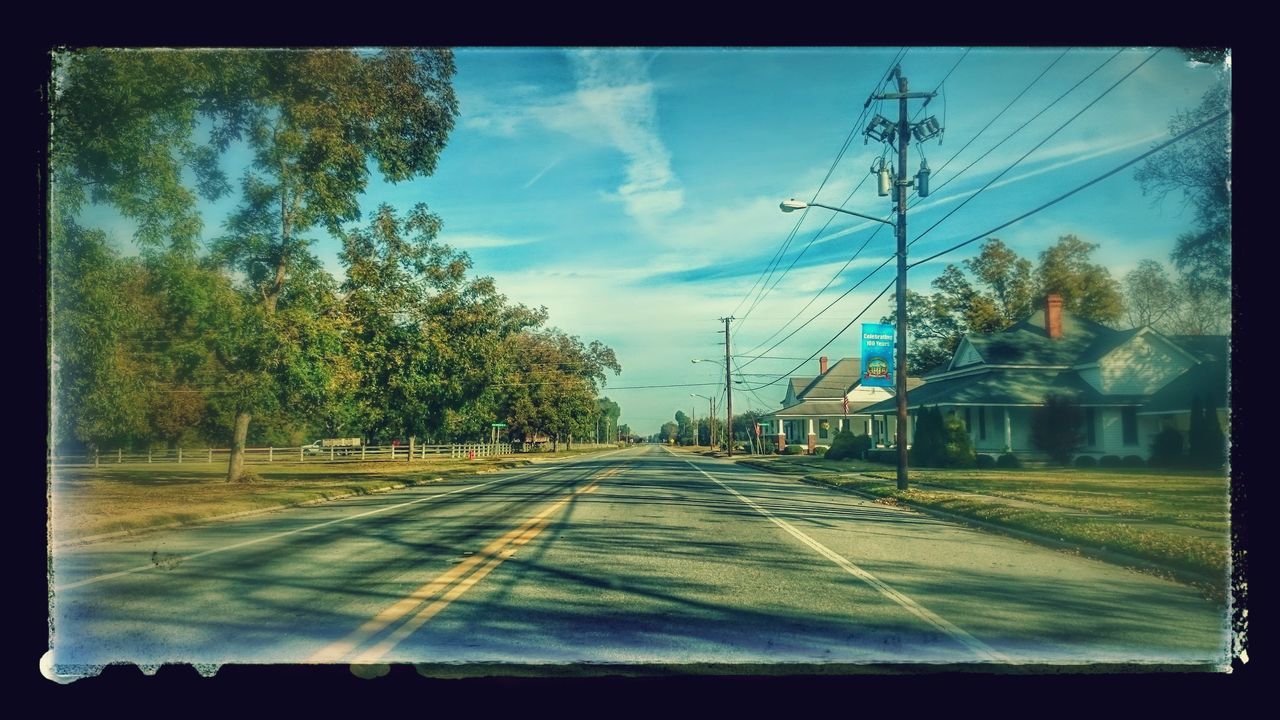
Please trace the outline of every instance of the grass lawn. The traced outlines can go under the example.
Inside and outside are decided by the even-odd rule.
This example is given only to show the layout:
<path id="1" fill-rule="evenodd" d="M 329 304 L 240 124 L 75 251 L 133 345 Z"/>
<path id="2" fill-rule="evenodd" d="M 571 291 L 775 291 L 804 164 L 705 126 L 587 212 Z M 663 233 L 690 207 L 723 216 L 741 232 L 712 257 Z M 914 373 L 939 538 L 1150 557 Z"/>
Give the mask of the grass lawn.
<path id="1" fill-rule="evenodd" d="M 1056 468 L 1005 470 L 955 470 L 911 469 L 911 490 L 897 491 L 893 466 L 856 461 L 826 461 L 820 458 L 783 456 L 760 461 L 757 466 L 908 502 L 1090 548 L 1115 551 L 1209 578 L 1225 578 L 1229 564 L 1229 479 L 1221 473 L 1140 469 L 1090 469 Z"/>
<path id="2" fill-rule="evenodd" d="M 253 484 L 225 483 L 226 463 L 193 463 L 51 468 L 49 478 L 53 539 L 55 543 L 74 541 L 102 534 L 191 522 L 218 516 L 373 492 L 384 488 L 428 483 L 449 477 L 580 455 L 594 450 L 561 451 L 556 453 L 534 453 L 472 460 L 439 458 L 405 462 L 255 464 L 248 467 L 261 478 Z"/>

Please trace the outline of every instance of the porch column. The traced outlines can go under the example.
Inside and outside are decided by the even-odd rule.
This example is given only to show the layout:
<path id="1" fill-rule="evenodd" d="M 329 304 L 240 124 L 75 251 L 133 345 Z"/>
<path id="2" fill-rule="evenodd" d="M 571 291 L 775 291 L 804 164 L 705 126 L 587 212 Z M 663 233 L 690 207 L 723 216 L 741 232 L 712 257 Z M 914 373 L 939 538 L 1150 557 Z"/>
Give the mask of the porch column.
<path id="1" fill-rule="evenodd" d="M 784 420 L 780 418 L 777 421 L 777 448 L 779 452 L 785 450 L 786 442 Z"/>
<path id="2" fill-rule="evenodd" d="M 1006 407 L 1004 409 L 1004 429 L 1005 447 L 1009 452 L 1013 451 L 1011 438 L 1012 434 L 1011 423 L 1011 413 L 1010 408 Z"/>
<path id="3" fill-rule="evenodd" d="M 872 428 L 873 421 L 870 417 L 864 422 L 865 428 L 865 434 L 872 439 L 874 445 L 873 426 Z"/>
<path id="4" fill-rule="evenodd" d="M 814 426 L 814 420 L 810 417 L 807 422 L 808 427 L 807 444 L 809 454 L 813 454 L 816 448 L 816 436 Z"/>

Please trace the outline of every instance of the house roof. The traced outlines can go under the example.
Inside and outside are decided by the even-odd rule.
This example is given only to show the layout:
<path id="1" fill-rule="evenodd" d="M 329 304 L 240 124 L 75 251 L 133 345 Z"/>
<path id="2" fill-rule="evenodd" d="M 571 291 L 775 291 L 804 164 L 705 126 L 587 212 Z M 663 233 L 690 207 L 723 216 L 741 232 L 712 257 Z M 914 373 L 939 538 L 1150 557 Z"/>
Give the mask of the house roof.
<path id="1" fill-rule="evenodd" d="M 798 377 L 792 377 L 790 380 L 791 395 L 795 397 L 799 398 L 805 388 L 814 378 Z"/>
<path id="2" fill-rule="evenodd" d="M 1043 308 L 1029 317 L 997 333 L 985 334 L 970 333 L 965 336 L 982 358 L 985 365 L 1027 365 L 1068 367 L 1081 362 L 1090 362 L 1101 357 L 1131 337 L 1137 331 L 1116 331 L 1094 322 L 1080 318 L 1065 310 L 1061 311 L 1063 336 L 1055 340 L 1050 338 L 1045 328 Z"/>
<path id="3" fill-rule="evenodd" d="M 1213 361 L 1225 363 L 1228 357 L 1229 336 L 1201 335 L 1168 335 L 1167 338 L 1201 361 Z"/>
<path id="4" fill-rule="evenodd" d="M 1042 404 L 1046 395 L 1052 393 L 1069 397 L 1083 405 L 1137 405 L 1143 400 L 1142 396 L 1101 395 L 1073 371 L 994 369 L 972 374 L 932 381 L 908 392 L 907 403 L 909 408 L 932 405 L 956 405 L 1025 406 Z M 896 399 L 889 399 L 865 408 L 863 412 L 876 413 L 896 411 Z"/>
<path id="5" fill-rule="evenodd" d="M 827 372 L 812 379 L 796 397 L 800 398 L 842 398 L 847 391 L 859 380 L 861 371 L 860 358 L 842 358 L 832 365 L 828 366 Z"/>
<path id="6" fill-rule="evenodd" d="M 785 416 L 836 417 L 844 415 L 843 403 L 841 399 L 823 399 L 802 401 L 765 415 L 768 416 Z M 855 403 L 851 402 L 849 406 L 848 415 L 859 414 L 865 408 L 876 403 L 869 402 Z"/>
<path id="7" fill-rule="evenodd" d="M 1215 408 L 1226 408 L 1228 387 L 1226 363 L 1222 361 L 1204 361 L 1195 365 L 1152 395 L 1142 407 L 1139 413 L 1152 414 L 1189 411 L 1192 405 L 1193 396 L 1199 395 L 1201 404 L 1212 403 Z"/>

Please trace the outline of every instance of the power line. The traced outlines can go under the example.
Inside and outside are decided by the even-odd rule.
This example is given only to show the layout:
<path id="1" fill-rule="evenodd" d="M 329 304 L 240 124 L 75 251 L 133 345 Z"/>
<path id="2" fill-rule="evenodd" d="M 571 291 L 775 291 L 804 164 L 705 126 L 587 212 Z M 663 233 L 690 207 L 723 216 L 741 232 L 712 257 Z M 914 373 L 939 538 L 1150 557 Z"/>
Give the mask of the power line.
<path id="1" fill-rule="evenodd" d="M 1198 125 L 1154 147 L 1150 150 L 1083 184 L 1033 209 L 967 240 L 911 264 L 910 267 L 921 265 L 976 241 L 1045 209 L 1091 186 L 1184 139 L 1190 135 L 1227 116 L 1231 112 L 1227 110 L 1215 115 Z"/>
<path id="2" fill-rule="evenodd" d="M 780 381 L 785 379 L 816 357 L 845 332 L 873 306 L 896 282 L 896 278 L 889 283 L 847 324 L 818 349 L 801 363 L 793 368 L 785 374 L 768 383 L 756 386 L 749 389 L 761 389 L 775 384 Z"/>
<path id="3" fill-rule="evenodd" d="M 860 254 L 867 245 L 878 233 L 884 226 L 877 224 L 874 231 L 863 244 L 854 254 L 832 277 L 821 290 L 820 290 L 794 315 L 780 326 L 775 332 L 755 346 L 752 350 L 753 351 L 766 344 L 784 330 L 802 314 L 823 294 Z M 828 227 L 834 220 L 836 215 L 832 214 L 828 219 L 806 246 L 783 274 L 784 275 L 790 271 L 809 248 Z M 935 89 L 940 88 L 967 56 L 972 48 L 967 48 L 961 56 L 951 67 L 939 82 Z M 869 175 L 863 177 L 863 178 L 854 189 L 838 207 L 844 207 L 863 185 Z M 955 157 L 966 148 L 969 147 L 967 143 L 961 150 L 954 155 L 943 165 L 943 169 Z M 916 117 L 918 117 L 924 110 L 927 105 L 926 101 L 916 112 Z M 775 290 L 777 286 L 781 281 L 781 277 L 769 291 Z M 806 215 L 802 214 L 800 220 L 802 223 Z M 977 136 L 976 134 L 969 142 L 971 144 Z M 807 214 L 808 208 L 805 209 L 805 214 Z M 978 131 L 980 136 L 982 131 Z M 994 122 L 995 118 L 994 119 L 990 122 Z M 991 125 L 988 122 L 988 127 Z M 886 72 L 886 79 L 888 75 Z M 816 194 L 814 198 L 816 201 Z M 1025 92 L 1026 88 L 1022 91 Z M 1017 96 L 1020 97 L 1021 93 Z M 1007 111 L 1008 106 L 1006 106 Z"/>
<path id="4" fill-rule="evenodd" d="M 998 174 L 991 179 L 974 193 L 961 202 L 928 228 L 917 236 L 909 245 L 913 244 L 947 219 L 979 195 L 1074 121 L 1161 52 L 1164 48 L 1159 48 L 1073 115 L 1038 143 Z M 1112 55 L 1103 65 L 1108 63 L 1117 55 Z M 1026 122 L 1019 129 L 1026 126 Z M 1071 89 L 1078 87 L 1079 83 Z"/>
<path id="5" fill-rule="evenodd" d="M 905 54 L 909 48 L 905 46 L 900 49 L 888 66 L 868 98 L 845 140 L 811 200 L 815 202 L 862 125 L 876 91 L 888 81 L 894 68 Z M 762 293 L 752 304 L 739 321 L 744 321 L 767 294 L 763 289 L 772 278 L 773 273 L 807 215 L 807 207 L 797 221 L 780 248 L 771 259 L 769 264 L 731 314 L 735 314 L 752 294 L 758 285 L 762 288 Z"/>
<path id="6" fill-rule="evenodd" d="M 773 349 L 793 336 L 814 320 L 820 317 L 838 302 L 848 295 L 863 283 L 886 266 L 890 262 L 895 259 L 896 254 L 890 256 L 882 263 L 834 300 L 804 323 L 799 326 L 786 336 L 781 339 L 769 349 Z M 811 356 L 805 360 L 811 360 L 813 356 Z"/>

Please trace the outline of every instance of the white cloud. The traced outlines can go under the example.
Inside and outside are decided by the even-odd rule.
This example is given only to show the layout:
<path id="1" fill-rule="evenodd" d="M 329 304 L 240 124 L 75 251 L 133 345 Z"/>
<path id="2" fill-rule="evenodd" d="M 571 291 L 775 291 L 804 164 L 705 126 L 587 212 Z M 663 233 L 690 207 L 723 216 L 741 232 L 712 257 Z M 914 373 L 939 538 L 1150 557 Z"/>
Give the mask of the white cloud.
<path id="1" fill-rule="evenodd" d="M 671 165 L 671 156 L 659 133 L 655 86 L 648 75 L 648 65 L 641 53 L 622 50 L 589 49 L 571 52 L 569 56 L 577 78 L 577 89 L 567 94 L 539 97 L 527 86 L 509 97 L 509 102 L 499 105 L 482 96 L 472 95 L 464 99 L 464 126 L 503 137 L 513 137 L 526 125 L 533 124 L 571 136 L 576 141 L 593 145 L 614 148 L 624 156 L 626 181 L 602 196 L 623 203 L 628 215 L 647 224 L 681 209 L 684 203 L 683 191 Z M 526 188 L 541 177 L 540 173 L 530 180 Z"/>
<path id="2" fill-rule="evenodd" d="M 512 238 L 492 234 L 444 233 L 439 237 L 440 241 L 449 245 L 456 249 L 467 250 L 489 248 L 513 247 L 537 242 L 538 238 Z"/>

